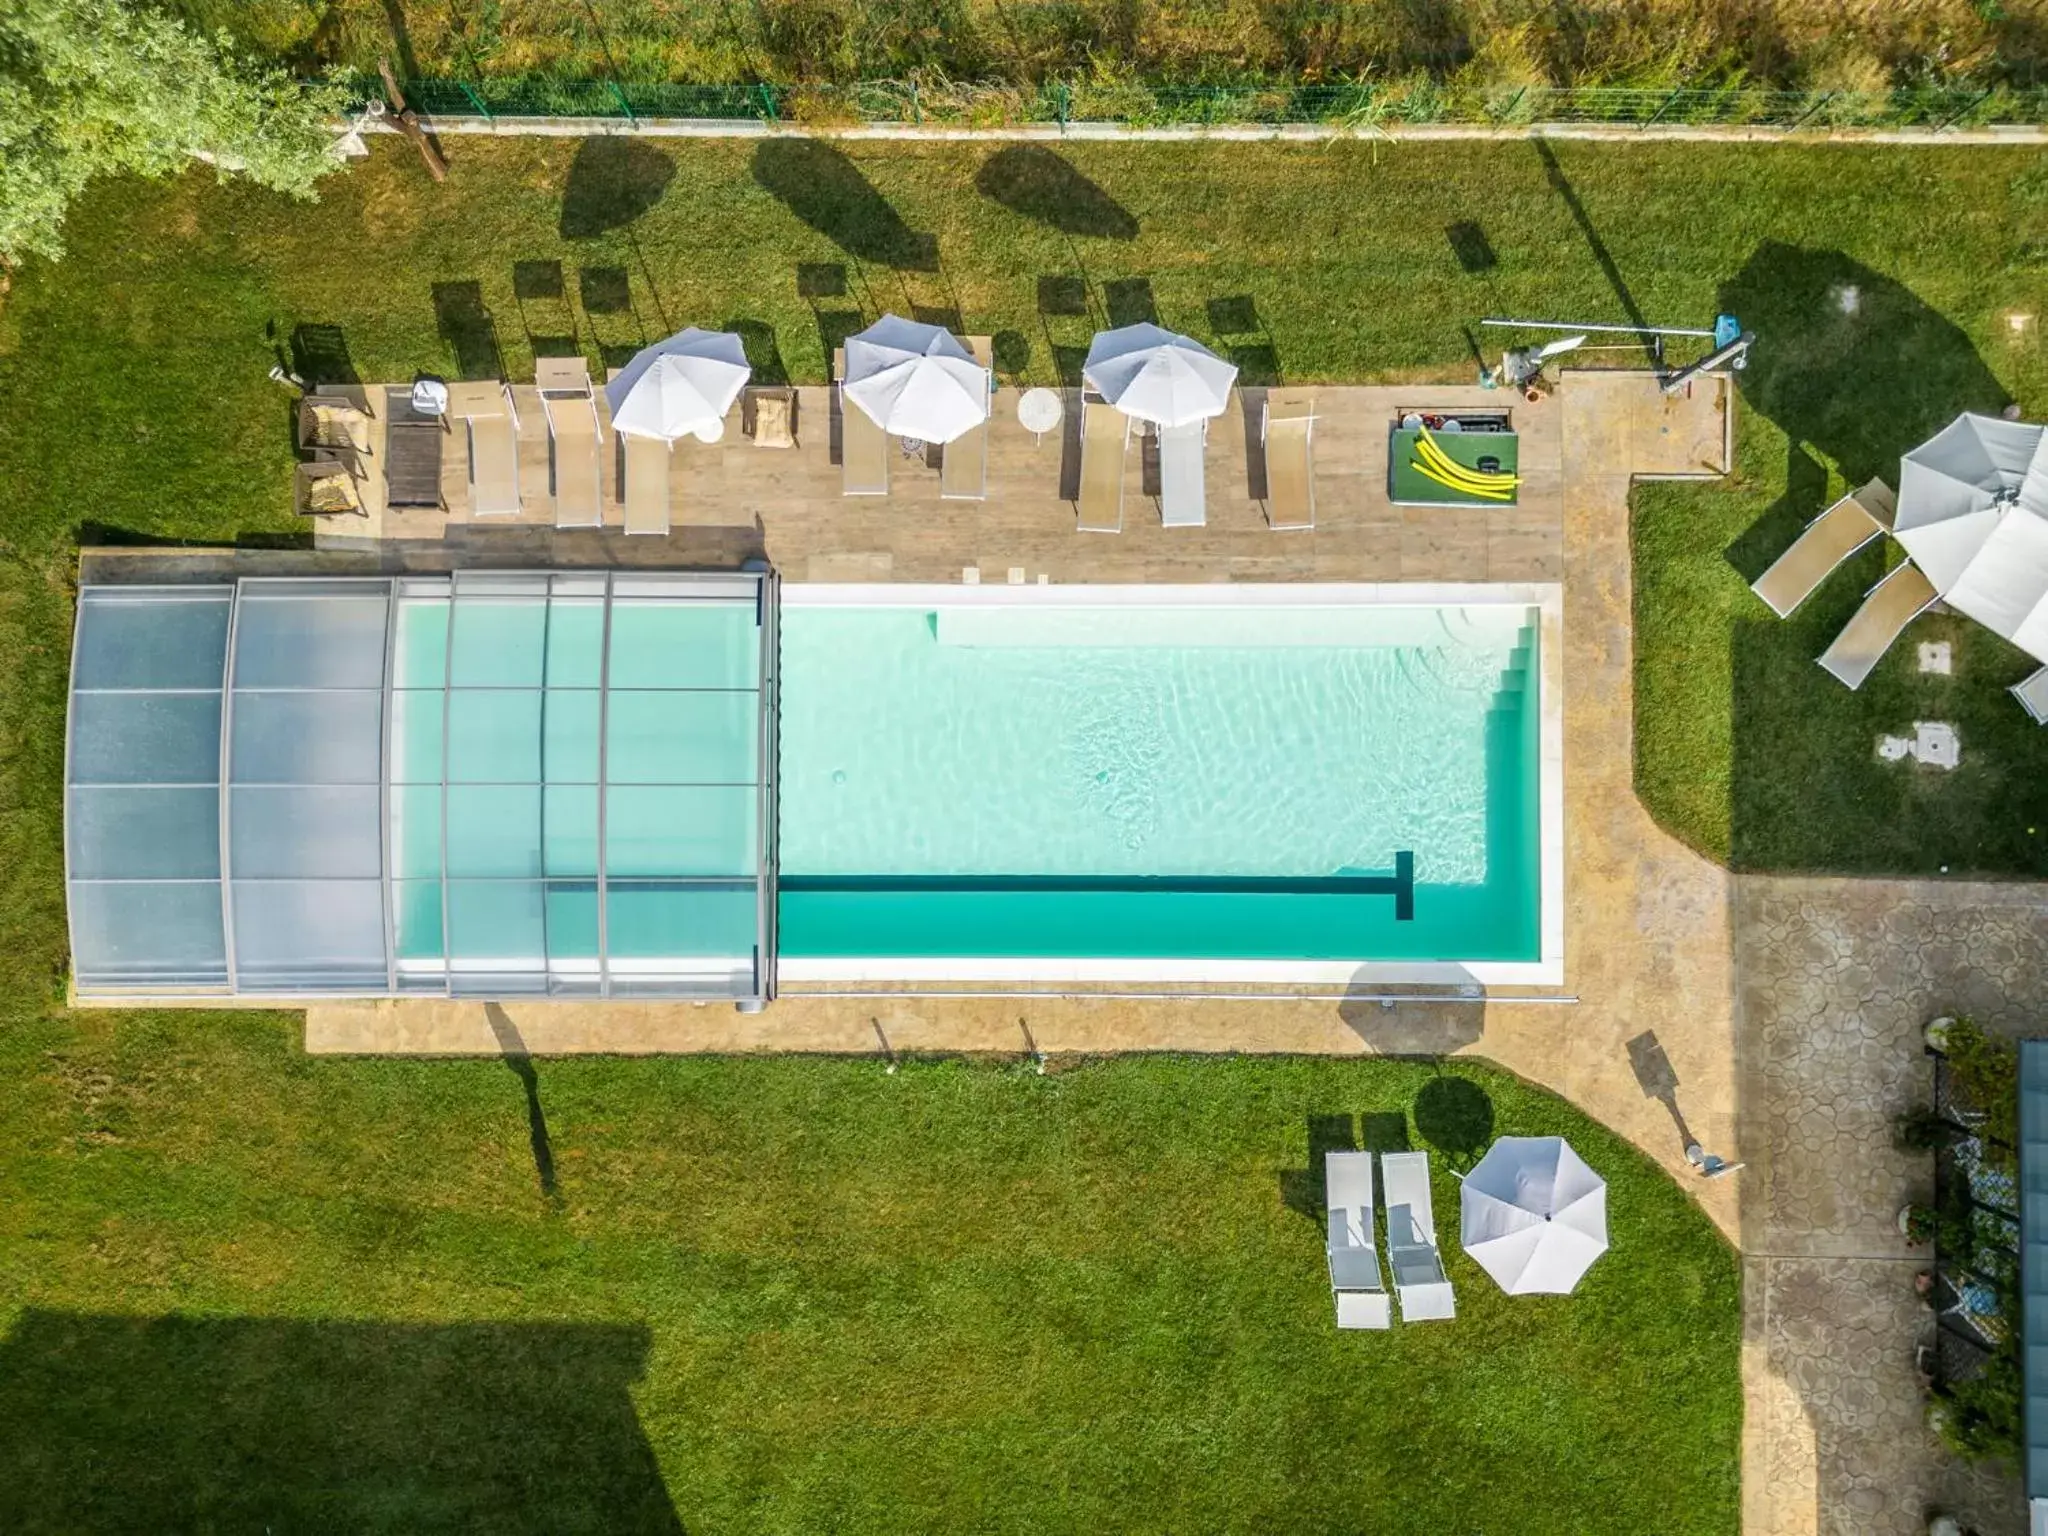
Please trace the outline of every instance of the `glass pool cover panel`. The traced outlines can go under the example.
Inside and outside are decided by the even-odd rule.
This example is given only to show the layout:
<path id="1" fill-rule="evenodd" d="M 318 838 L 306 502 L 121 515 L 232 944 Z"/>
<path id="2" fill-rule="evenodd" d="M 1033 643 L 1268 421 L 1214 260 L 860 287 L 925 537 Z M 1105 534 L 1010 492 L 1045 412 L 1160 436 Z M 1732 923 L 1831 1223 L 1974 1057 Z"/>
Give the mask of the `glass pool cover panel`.
<path id="1" fill-rule="evenodd" d="M 772 873 L 763 852 L 771 822 L 763 700 L 767 584 L 762 578 L 594 571 L 361 580 L 247 579 L 232 587 L 87 588 L 81 596 L 70 737 L 67 837 L 75 967 L 81 992 L 387 993 L 745 998 L 763 995 Z"/>

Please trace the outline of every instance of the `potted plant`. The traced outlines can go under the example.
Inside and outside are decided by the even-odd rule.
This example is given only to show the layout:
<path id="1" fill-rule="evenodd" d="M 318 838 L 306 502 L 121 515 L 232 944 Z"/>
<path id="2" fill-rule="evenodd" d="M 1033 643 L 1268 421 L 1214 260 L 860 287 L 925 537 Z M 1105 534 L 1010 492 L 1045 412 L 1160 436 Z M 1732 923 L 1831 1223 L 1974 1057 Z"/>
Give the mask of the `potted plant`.
<path id="1" fill-rule="evenodd" d="M 1944 1117 L 1930 1105 L 1918 1104 L 1902 1112 L 1894 1121 L 1895 1146 L 1902 1151 L 1927 1152 L 1940 1151 L 1968 1134 Z"/>
<path id="2" fill-rule="evenodd" d="M 1923 1032 L 1924 1042 L 1928 1049 L 1939 1052 L 1946 1052 L 1950 1031 L 1955 1022 L 1954 1017 L 1942 1016 L 1934 1019 L 1925 1025 Z"/>
<path id="3" fill-rule="evenodd" d="M 1899 1230 L 1909 1244 L 1923 1247 L 1933 1242 L 1940 1228 L 1940 1215 L 1932 1206 L 1914 1202 L 1901 1207 L 1897 1218 Z"/>

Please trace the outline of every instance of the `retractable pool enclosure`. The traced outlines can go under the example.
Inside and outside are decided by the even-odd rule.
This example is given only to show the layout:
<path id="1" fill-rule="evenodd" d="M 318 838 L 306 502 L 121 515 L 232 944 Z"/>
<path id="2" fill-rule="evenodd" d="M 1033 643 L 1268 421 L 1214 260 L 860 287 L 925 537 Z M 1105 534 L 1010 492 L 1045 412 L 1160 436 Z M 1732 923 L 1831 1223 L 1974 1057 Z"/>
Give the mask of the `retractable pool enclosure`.
<path id="1" fill-rule="evenodd" d="M 81 997 L 452 995 L 766 1000 L 774 972 L 775 579 L 767 573 L 536 571 L 364 578 L 251 578 L 208 586 L 86 584 L 79 595 L 66 754 L 66 862 L 75 988 Z"/>

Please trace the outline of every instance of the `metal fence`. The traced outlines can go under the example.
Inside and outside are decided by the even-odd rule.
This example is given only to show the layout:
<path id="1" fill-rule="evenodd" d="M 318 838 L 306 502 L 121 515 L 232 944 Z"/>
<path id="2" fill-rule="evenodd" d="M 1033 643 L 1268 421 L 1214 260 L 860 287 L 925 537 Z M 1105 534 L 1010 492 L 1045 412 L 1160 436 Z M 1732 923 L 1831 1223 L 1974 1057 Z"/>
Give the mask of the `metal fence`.
<path id="1" fill-rule="evenodd" d="M 1948 1391 L 1980 1374 L 1999 1350 L 2011 1348 L 2021 1241 L 2017 1182 L 2009 1167 L 2015 1150 L 1984 1132 L 1984 1110 L 1961 1093 L 1943 1052 L 1931 1048 L 1935 1110 L 1956 1135 L 1935 1157 L 1935 1207 L 1947 1216 L 1934 1241 L 1932 1304 L 1937 1320 L 1926 1368 L 1936 1390 Z M 1995 1158 L 1985 1155 L 1993 1147 L 2002 1155 Z"/>
<path id="2" fill-rule="evenodd" d="M 630 83 L 606 78 L 421 78 L 402 83 L 410 105 L 432 116 L 481 118 L 694 119 L 813 125 L 900 124 L 991 128 L 1024 125 L 1112 124 L 1137 127 L 1313 124 L 1358 129 L 1429 124 L 1504 126 L 1534 123 L 1604 124 L 1623 127 L 1700 126 L 1819 130 L 1840 128 L 1941 130 L 1999 125 L 2048 126 L 2048 89 L 1917 87 L 1876 93 L 1783 91 L 1742 88 L 1468 88 L 1428 81 L 1279 86 L 1192 86 L 1051 82 L 1038 86 L 907 81 L 839 85 Z M 381 92 L 372 77 L 355 82 L 364 101 Z"/>

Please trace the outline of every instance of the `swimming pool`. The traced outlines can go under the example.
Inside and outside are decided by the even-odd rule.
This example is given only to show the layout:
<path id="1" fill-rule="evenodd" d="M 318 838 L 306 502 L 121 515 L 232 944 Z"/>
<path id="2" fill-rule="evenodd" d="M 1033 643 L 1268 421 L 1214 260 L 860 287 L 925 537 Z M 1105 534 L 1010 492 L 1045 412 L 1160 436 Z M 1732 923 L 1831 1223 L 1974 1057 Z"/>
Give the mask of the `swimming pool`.
<path id="1" fill-rule="evenodd" d="M 1547 589 L 1456 588 L 1456 601 L 1415 602 L 1413 589 L 1327 586 L 950 588 L 785 586 L 779 640 L 779 967 L 785 978 L 1344 976 L 1367 964 L 1481 967 L 1537 979 L 1556 944 L 1546 908 L 1545 799 L 1557 743 L 1546 736 L 1541 657 Z"/>

